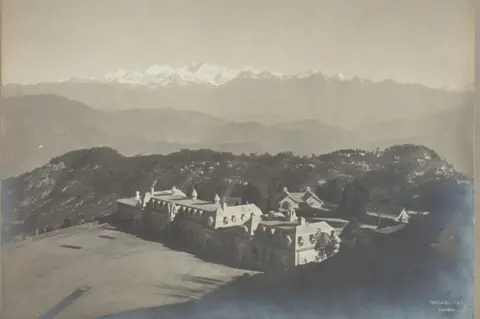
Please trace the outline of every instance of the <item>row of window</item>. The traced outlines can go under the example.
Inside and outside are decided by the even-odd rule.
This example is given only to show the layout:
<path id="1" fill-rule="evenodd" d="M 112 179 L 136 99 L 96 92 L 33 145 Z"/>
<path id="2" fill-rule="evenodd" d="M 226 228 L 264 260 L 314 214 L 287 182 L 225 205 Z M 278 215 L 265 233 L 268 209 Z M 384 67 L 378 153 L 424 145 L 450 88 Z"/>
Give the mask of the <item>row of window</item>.
<path id="1" fill-rule="evenodd" d="M 277 239 L 278 242 L 288 247 L 292 244 L 292 237 L 289 235 L 282 236 L 281 232 L 277 234 L 274 228 L 270 228 L 268 229 L 264 226 L 261 227 L 259 227 L 260 232 L 261 236 L 268 236 L 273 239 Z M 301 236 L 297 237 L 297 242 L 298 246 L 303 247 L 305 244 L 305 239 Z M 316 242 L 316 235 L 314 234 L 310 234 L 309 236 L 308 234 L 308 239 L 311 244 L 315 244 Z M 245 231 L 248 232 L 248 228 L 245 227 Z"/>
<path id="2" fill-rule="evenodd" d="M 224 217 L 223 221 L 224 225 L 230 224 L 229 223 L 230 219 L 231 221 L 232 223 L 236 223 L 237 221 L 237 217 L 234 215 L 229 219 L 228 217 Z M 243 223 L 246 219 L 246 215 L 244 214 L 242 214 L 240 218 Z"/>

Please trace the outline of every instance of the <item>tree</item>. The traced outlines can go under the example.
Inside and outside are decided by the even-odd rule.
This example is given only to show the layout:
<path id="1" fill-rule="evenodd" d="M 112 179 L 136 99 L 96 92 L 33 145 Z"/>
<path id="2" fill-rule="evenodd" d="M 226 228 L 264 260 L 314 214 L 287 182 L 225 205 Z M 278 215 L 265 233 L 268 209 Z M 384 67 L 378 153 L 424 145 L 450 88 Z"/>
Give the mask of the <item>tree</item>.
<path id="1" fill-rule="evenodd" d="M 317 186 L 315 192 L 318 197 L 332 203 L 339 204 L 342 198 L 342 189 L 340 183 L 338 179 L 332 179 L 327 181 L 326 182 L 326 183 Z"/>
<path id="2" fill-rule="evenodd" d="M 334 255 L 339 252 L 340 246 L 340 238 L 336 235 L 335 231 L 332 231 L 328 240 L 327 244 L 325 248 L 327 257 L 330 257 Z"/>
<path id="3" fill-rule="evenodd" d="M 248 183 L 243 193 L 242 199 L 242 203 L 250 203 L 259 206 L 261 205 L 261 201 L 262 197 L 260 190 L 256 186 L 251 183 Z"/>
<path id="4" fill-rule="evenodd" d="M 337 234 L 333 231 L 329 234 L 324 232 L 318 231 L 315 235 L 315 250 L 319 252 L 321 259 L 329 258 L 339 252 L 340 246 L 341 241 Z"/>
<path id="5" fill-rule="evenodd" d="M 368 200 L 369 196 L 369 192 L 365 186 L 357 180 L 354 180 L 353 182 L 346 185 L 343 192 L 341 201 L 339 207 L 339 213 L 344 217 L 348 219 L 355 217 L 361 220 L 366 213 L 366 204 Z"/>

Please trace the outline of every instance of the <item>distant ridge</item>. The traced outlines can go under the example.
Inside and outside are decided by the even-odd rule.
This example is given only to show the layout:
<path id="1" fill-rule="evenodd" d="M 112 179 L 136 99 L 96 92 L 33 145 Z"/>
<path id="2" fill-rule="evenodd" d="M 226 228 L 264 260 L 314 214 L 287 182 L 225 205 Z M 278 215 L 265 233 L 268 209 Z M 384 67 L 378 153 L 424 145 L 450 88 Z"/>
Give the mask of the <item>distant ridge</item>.
<path id="1" fill-rule="evenodd" d="M 270 70 L 261 69 L 249 66 L 236 69 L 232 69 L 207 62 L 194 62 L 178 67 L 167 64 L 163 65 L 153 64 L 143 71 L 137 70 L 129 70 L 120 68 L 109 72 L 102 77 L 97 78 L 93 77 L 82 78 L 74 77 L 63 81 L 30 83 L 21 85 L 32 85 L 44 83 L 50 83 L 48 84 L 71 82 L 76 83 L 116 83 L 126 85 L 156 87 L 199 85 L 218 86 L 224 85 L 232 81 L 244 79 L 263 80 L 277 80 L 281 81 L 298 80 L 306 79 L 316 77 L 320 78 L 327 82 L 355 82 L 364 84 L 381 83 L 389 83 L 394 82 L 399 84 L 414 85 L 419 85 L 433 89 L 456 92 L 473 91 L 473 85 L 461 88 L 452 86 L 436 87 L 431 87 L 418 83 L 407 83 L 395 81 L 391 79 L 375 80 L 355 76 L 351 77 L 345 77 L 342 73 L 332 74 L 328 75 L 319 70 L 314 68 L 304 71 L 287 73 Z M 17 85 L 13 83 L 11 85 Z"/>
<path id="2" fill-rule="evenodd" d="M 109 146 L 128 156 L 139 154 L 166 154 L 183 149 L 208 149 L 231 152 L 235 154 L 292 152 L 298 155 L 308 155 L 330 152 L 336 149 L 351 148 L 373 149 L 396 144 L 422 144 L 433 149 L 464 173 L 472 174 L 473 148 L 473 126 L 472 122 L 473 104 L 412 119 L 373 122 L 350 129 L 328 124 L 316 119 L 292 119 L 269 125 L 254 121 L 233 121 L 196 111 L 165 109 L 134 109 L 112 112 L 103 112 L 77 101 L 50 94 L 15 97 L 4 99 L 3 117 L 5 133 L 2 137 L 2 143 L 10 152 L 5 153 L 0 164 L 1 177 L 13 176 L 39 166 L 54 157 L 72 150 L 92 147 Z"/>

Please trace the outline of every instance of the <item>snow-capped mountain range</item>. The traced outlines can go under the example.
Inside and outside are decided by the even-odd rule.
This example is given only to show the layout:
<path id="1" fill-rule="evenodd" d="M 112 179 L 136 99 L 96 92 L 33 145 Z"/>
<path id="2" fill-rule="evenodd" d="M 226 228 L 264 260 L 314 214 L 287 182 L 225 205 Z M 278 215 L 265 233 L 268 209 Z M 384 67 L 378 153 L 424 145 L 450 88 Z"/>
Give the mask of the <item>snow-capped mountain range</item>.
<path id="1" fill-rule="evenodd" d="M 341 74 L 334 76 L 328 77 L 324 75 L 319 71 L 315 69 L 304 72 L 289 74 L 256 69 L 251 67 L 247 67 L 240 69 L 228 69 L 224 67 L 206 63 L 193 63 L 176 68 L 169 65 L 153 65 L 143 72 L 120 69 L 107 74 L 103 78 L 95 79 L 71 79 L 77 81 L 85 81 L 128 84 L 135 85 L 158 86 L 167 86 L 173 84 L 181 85 L 198 84 L 203 84 L 215 86 L 220 86 L 236 79 L 278 80 L 282 81 L 286 80 L 307 78 L 316 75 L 320 75 L 327 81 L 334 80 L 341 81 L 348 80 Z"/>

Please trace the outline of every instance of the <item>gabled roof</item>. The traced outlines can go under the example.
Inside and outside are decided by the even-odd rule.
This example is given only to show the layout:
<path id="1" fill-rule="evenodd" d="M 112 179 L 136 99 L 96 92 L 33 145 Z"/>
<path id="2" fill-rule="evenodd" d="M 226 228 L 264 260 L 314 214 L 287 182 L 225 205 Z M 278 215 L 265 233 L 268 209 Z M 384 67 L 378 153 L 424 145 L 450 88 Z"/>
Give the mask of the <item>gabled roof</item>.
<path id="1" fill-rule="evenodd" d="M 285 196 L 281 199 L 285 199 L 287 197 L 291 198 L 291 199 L 297 203 L 305 203 L 306 200 L 310 197 L 312 197 L 317 200 L 321 202 L 323 201 L 314 193 L 310 191 L 305 191 L 307 192 L 292 192 L 284 193 Z"/>

